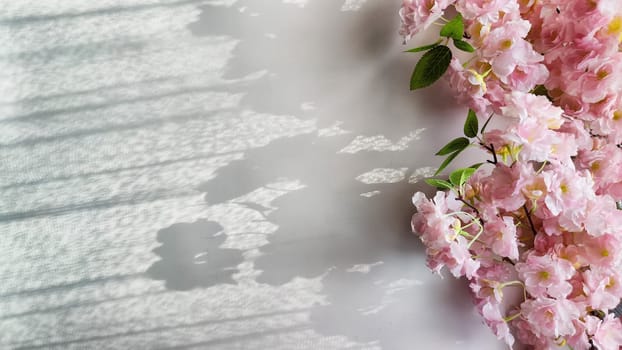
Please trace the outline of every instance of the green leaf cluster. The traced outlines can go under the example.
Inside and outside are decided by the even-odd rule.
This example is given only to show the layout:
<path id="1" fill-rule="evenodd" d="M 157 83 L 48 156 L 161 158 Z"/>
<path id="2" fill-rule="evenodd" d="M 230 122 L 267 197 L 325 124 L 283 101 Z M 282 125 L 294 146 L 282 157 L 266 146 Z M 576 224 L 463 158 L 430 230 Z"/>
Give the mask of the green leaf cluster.
<path id="1" fill-rule="evenodd" d="M 462 187 L 470 177 L 474 174 L 478 167 L 469 167 L 465 168 L 458 169 L 452 172 L 449 176 L 449 181 L 444 180 L 440 179 L 425 179 L 426 183 L 439 189 L 449 189 L 449 190 L 457 188 L 459 193 L 462 191 Z"/>
<path id="2" fill-rule="evenodd" d="M 429 86 L 435 82 L 445 73 L 448 68 L 452 58 L 451 50 L 446 45 L 437 45 L 423 55 L 416 65 L 411 78 L 410 85 L 410 89 L 413 90 Z"/>
<path id="3" fill-rule="evenodd" d="M 463 19 L 461 14 L 459 14 L 443 26 L 440 31 L 441 36 L 454 39 L 459 40 L 463 37 L 464 29 L 464 24 Z"/>
<path id="4" fill-rule="evenodd" d="M 416 65 L 411 77 L 410 84 L 410 89 L 414 90 L 429 86 L 438 80 L 447 70 L 453 56 L 451 50 L 446 44 L 451 38 L 455 47 L 463 51 L 470 52 L 476 51 L 468 42 L 462 40 L 464 33 L 464 22 L 462 16 L 459 14 L 443 26 L 440 31 L 440 36 L 446 38 L 445 45 L 441 45 L 442 38 L 434 43 L 414 48 L 405 52 L 421 52 L 426 51 Z"/>
<path id="5" fill-rule="evenodd" d="M 463 151 L 471 144 L 470 138 L 474 138 L 478 136 L 479 123 L 475 111 L 469 110 L 463 127 L 464 137 L 459 137 L 452 140 L 440 149 L 436 154 L 440 156 L 448 155 L 434 175 L 437 176 L 443 170 Z M 469 167 L 455 170 L 449 176 L 449 181 L 438 179 L 429 179 L 425 180 L 428 184 L 440 189 L 457 189 L 458 194 L 462 191 L 462 187 L 465 183 L 483 163 L 476 163 Z"/>
<path id="6" fill-rule="evenodd" d="M 459 137 L 452 140 L 440 149 L 436 154 L 440 156 L 448 155 L 436 172 L 435 175 L 437 175 L 443 170 L 465 149 L 471 144 L 470 138 L 477 137 L 479 125 L 477 116 L 473 110 L 469 110 L 463 129 L 465 137 Z"/>
<path id="7" fill-rule="evenodd" d="M 476 170 L 477 169 L 471 168 L 462 168 L 456 170 L 450 174 L 449 179 L 451 183 L 452 184 L 457 187 L 461 186 L 473 175 Z"/>
<path id="8" fill-rule="evenodd" d="M 461 14 L 457 14 L 454 18 L 443 25 L 440 31 L 441 38 L 433 43 L 408 50 L 405 52 L 425 52 L 417 63 L 412 74 L 410 82 L 410 89 L 414 90 L 429 86 L 438 80 L 447 70 L 453 57 L 451 49 L 447 46 L 450 40 L 457 49 L 468 52 L 476 51 L 468 42 L 463 40 L 465 25 Z M 463 151 L 471 144 L 471 139 L 477 137 L 479 128 L 477 115 L 470 109 L 463 128 L 464 137 L 459 137 L 452 140 L 440 149 L 435 155 L 447 156 L 436 172 L 435 176 L 441 172 Z M 460 192 L 464 184 L 483 163 L 479 163 L 467 168 L 458 169 L 450 174 L 449 181 L 438 179 L 425 179 L 428 184 L 441 189 L 451 189 L 458 188 Z"/>

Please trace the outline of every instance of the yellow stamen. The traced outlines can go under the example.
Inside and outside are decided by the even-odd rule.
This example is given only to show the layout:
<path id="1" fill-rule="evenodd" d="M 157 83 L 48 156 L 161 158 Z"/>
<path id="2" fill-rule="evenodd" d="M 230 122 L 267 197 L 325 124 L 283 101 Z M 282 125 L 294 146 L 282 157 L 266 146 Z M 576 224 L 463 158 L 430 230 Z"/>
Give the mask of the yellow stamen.
<path id="1" fill-rule="evenodd" d="M 566 184 L 561 184 L 560 187 L 561 192 L 565 194 L 566 193 L 568 192 L 568 188 Z"/>
<path id="2" fill-rule="evenodd" d="M 592 172 L 596 172 L 600 169 L 601 165 L 599 161 L 595 161 L 591 164 L 590 168 Z"/>
<path id="3" fill-rule="evenodd" d="M 622 17 L 618 16 L 617 16 L 610 22 L 607 28 L 607 32 L 612 35 L 617 35 L 618 37 L 618 41 L 622 43 Z"/>
<path id="4" fill-rule="evenodd" d="M 500 47 L 502 50 L 506 50 L 511 48 L 513 44 L 512 40 L 510 39 L 506 39 L 501 42 Z"/>
<path id="5" fill-rule="evenodd" d="M 545 280 L 547 280 L 550 276 L 550 274 L 546 271 L 540 271 L 538 275 L 539 275 L 540 279 Z"/>
<path id="6" fill-rule="evenodd" d="M 601 80 L 605 79 L 609 74 L 610 73 L 603 69 L 600 70 L 596 73 L 598 79 Z"/>

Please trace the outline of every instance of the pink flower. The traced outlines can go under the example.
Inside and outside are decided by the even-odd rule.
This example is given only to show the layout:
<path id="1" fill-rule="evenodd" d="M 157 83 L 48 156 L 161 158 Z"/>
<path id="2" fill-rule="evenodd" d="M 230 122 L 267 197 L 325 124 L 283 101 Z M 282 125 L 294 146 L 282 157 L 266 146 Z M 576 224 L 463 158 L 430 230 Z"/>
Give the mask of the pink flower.
<path id="1" fill-rule="evenodd" d="M 485 96 L 488 91 L 486 81 L 479 78 L 479 73 L 472 69 L 470 70 L 464 69 L 458 59 L 454 57 L 451 60 L 447 75 L 449 79 L 451 87 L 454 89 L 456 97 L 459 101 L 466 104 L 478 114 L 482 115 L 486 113 L 491 103 Z"/>
<path id="2" fill-rule="evenodd" d="M 469 278 L 474 276 L 479 266 L 479 262 L 473 259 L 469 249 L 469 243 L 461 234 L 462 223 L 458 214 L 453 214 L 462 208 L 462 203 L 458 202 L 453 196 L 439 191 L 435 196 L 433 201 L 428 200 L 423 193 L 419 192 L 414 195 L 413 202 L 418 212 L 413 216 L 412 223 L 413 232 L 418 233 L 426 248 L 428 267 L 438 273 L 445 265 L 455 277 L 465 275 Z"/>
<path id="3" fill-rule="evenodd" d="M 613 309 L 619 304 L 622 297 L 622 286 L 619 286 L 621 274 L 618 270 L 600 268 L 596 266 L 582 273 L 583 281 L 583 291 L 586 296 L 588 305 L 593 309 L 606 310 Z"/>
<path id="4" fill-rule="evenodd" d="M 501 109 L 504 116 L 514 118 L 519 121 L 523 121 L 532 118 L 536 120 L 542 125 L 550 129 L 559 129 L 565 120 L 562 117 L 563 110 L 559 107 L 555 106 L 545 97 L 517 91 L 514 91 L 506 96 L 506 105 Z"/>
<path id="5" fill-rule="evenodd" d="M 622 217 L 620 212 L 616 208 L 615 201 L 609 196 L 599 196 L 587 202 L 587 206 L 585 222 L 585 228 L 588 233 L 593 236 L 601 236 L 608 233 L 610 234 L 614 234 L 618 232 L 622 226 Z"/>
<path id="6" fill-rule="evenodd" d="M 511 90 L 526 92 L 532 90 L 536 85 L 540 85 L 544 83 L 548 77 L 549 72 L 546 66 L 542 64 L 531 64 L 527 65 L 517 65 L 512 73 L 505 77 L 503 82 L 509 86 Z"/>
<path id="7" fill-rule="evenodd" d="M 606 234 L 596 237 L 588 236 L 582 243 L 584 250 L 584 255 L 587 261 L 589 261 L 590 265 L 598 265 L 602 267 L 611 268 L 617 266 L 621 263 L 622 257 L 620 253 L 622 250 L 622 237 L 618 234 L 613 235 L 611 234 Z"/>
<path id="8" fill-rule="evenodd" d="M 486 234 L 486 238 L 485 238 L 490 245 L 492 251 L 502 257 L 507 257 L 513 260 L 518 260 L 519 254 L 516 233 L 516 226 L 512 217 L 506 216 L 505 215 L 504 217 L 486 222 L 484 227 Z"/>
<path id="9" fill-rule="evenodd" d="M 580 313 L 574 303 L 566 299 L 555 299 L 543 297 L 542 298 L 532 299 L 528 300 L 521 304 L 521 310 L 522 316 L 530 325 L 533 332 L 538 336 L 546 338 L 555 338 L 574 334 L 575 328 L 573 321 L 579 317 Z"/>
<path id="10" fill-rule="evenodd" d="M 428 200 L 422 192 L 416 193 L 413 197 L 413 202 L 417 210 L 412 219 L 412 226 L 413 232 L 420 234 L 422 240 L 426 246 L 436 249 L 444 248 L 449 243 L 453 241 L 457 235 L 455 228 L 457 222 L 455 217 L 447 214 L 452 212 L 456 212 L 461 208 L 462 204 L 456 200 L 454 196 L 438 191 L 432 201 Z"/>
<path id="11" fill-rule="evenodd" d="M 568 281 L 575 273 L 575 269 L 571 263 L 552 254 L 548 254 L 541 256 L 532 253 L 528 255 L 525 262 L 516 263 L 516 268 L 520 278 L 524 281 L 527 291 L 532 295 L 539 298 L 549 296 L 557 298 L 563 298 L 570 294 L 572 287 Z"/>
<path id="12" fill-rule="evenodd" d="M 571 335 L 564 338 L 570 346 L 574 349 L 588 349 L 591 347 L 587 333 L 587 327 L 586 322 L 583 322 L 577 319 L 578 320 L 572 320 L 575 328 L 575 332 Z M 588 316 L 584 317 L 588 319 L 588 323 L 592 321 L 592 319 L 597 320 L 596 317 Z"/>
<path id="13" fill-rule="evenodd" d="M 542 342 L 538 335 L 535 334 L 531 324 L 521 317 L 513 321 L 514 330 L 516 338 L 524 345 L 530 345 L 533 347 L 540 345 Z M 536 349 L 543 348 L 547 348 L 541 346 L 540 347 L 536 347 Z"/>
<path id="14" fill-rule="evenodd" d="M 404 37 L 405 42 L 409 40 L 420 31 L 427 28 L 441 17 L 444 11 L 453 1 L 449 0 L 403 0 L 402 6 L 399 12 L 400 17 L 402 22 L 402 26 L 399 33 Z"/>
<path id="15" fill-rule="evenodd" d="M 515 340 L 513 336 L 510 331 L 508 324 L 505 320 L 500 310 L 499 305 L 495 305 L 487 303 L 482 305 L 480 312 L 483 317 L 485 322 L 493 331 L 497 338 L 502 340 L 511 348 L 513 345 Z"/>
<path id="16" fill-rule="evenodd" d="M 470 279 L 474 277 L 480 265 L 479 261 L 472 258 L 471 252 L 470 254 L 467 241 L 463 236 L 458 236 L 455 241 L 450 243 L 448 246 L 437 252 L 428 252 L 428 266 L 434 271 L 438 273 L 443 266 L 446 266 L 450 271 L 454 277 L 458 277 L 465 276 Z"/>
<path id="17" fill-rule="evenodd" d="M 589 170 L 593 177 L 598 190 L 606 189 L 610 185 L 622 181 L 622 153 L 616 145 L 595 140 L 590 149 L 585 149 L 579 152 L 576 160 L 577 166 L 583 169 Z"/>
<path id="18" fill-rule="evenodd" d="M 486 303 L 499 304 L 503 301 L 503 283 L 512 278 L 513 273 L 507 263 L 497 261 L 492 259 L 485 262 L 481 265 L 475 278 L 471 280 L 470 287 L 478 304 Z"/>
<path id="19" fill-rule="evenodd" d="M 555 166 L 542 173 L 548 190 L 544 202 L 552 214 L 560 216 L 560 223 L 565 222 L 565 216 L 578 215 L 580 220 L 585 217 L 585 212 L 588 201 L 594 199 L 593 184 L 590 174 L 586 172 L 577 172 L 571 167 L 565 167 Z M 567 229 L 575 231 L 581 228 L 581 221 L 575 221 Z M 567 220 L 573 220 L 572 218 Z"/>
<path id="20" fill-rule="evenodd" d="M 525 203 L 525 199 L 520 194 L 520 188 L 519 183 L 523 174 L 521 172 L 522 168 L 519 164 L 515 167 L 509 167 L 499 163 L 492 171 L 491 175 L 484 177 L 473 177 L 471 183 L 473 187 L 477 188 L 478 195 L 481 199 L 481 203 L 484 213 L 488 211 L 494 213 L 489 217 L 484 215 L 484 219 L 488 221 L 496 219 L 497 214 L 497 210 L 487 210 L 487 208 L 497 208 L 509 211 L 514 211 L 519 209 Z"/>
<path id="21" fill-rule="evenodd" d="M 491 24 L 500 20 L 500 12 L 510 14 L 514 13 L 518 14 L 518 5 L 516 1 L 502 0 L 459 0 L 455 5 L 457 10 L 467 19 L 476 20 L 484 24 Z"/>
<path id="22" fill-rule="evenodd" d="M 614 314 L 608 314 L 597 327 L 593 330 L 593 335 L 592 340 L 594 345 L 600 350 L 618 350 L 622 345 L 622 322 L 618 319 L 614 318 Z"/>

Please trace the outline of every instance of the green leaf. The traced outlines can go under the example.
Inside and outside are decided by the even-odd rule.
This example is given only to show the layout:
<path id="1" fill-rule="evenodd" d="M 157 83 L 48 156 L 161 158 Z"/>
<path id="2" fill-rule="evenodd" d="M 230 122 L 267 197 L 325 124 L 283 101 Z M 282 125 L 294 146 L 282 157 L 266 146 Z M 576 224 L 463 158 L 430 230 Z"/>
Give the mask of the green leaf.
<path id="1" fill-rule="evenodd" d="M 459 40 L 463 37 L 464 29 L 464 25 L 463 20 L 461 14 L 459 14 L 441 28 L 440 35 L 444 37 L 452 38 L 458 40 Z"/>
<path id="2" fill-rule="evenodd" d="M 450 183 L 455 186 L 459 186 L 461 185 L 460 180 L 461 182 L 462 174 L 464 169 L 458 169 L 454 171 L 449 175 L 449 177 Z"/>
<path id="3" fill-rule="evenodd" d="M 456 48 L 466 52 L 474 52 L 475 50 L 475 48 L 467 42 L 459 39 L 454 39 L 453 42 Z"/>
<path id="4" fill-rule="evenodd" d="M 456 186 L 461 186 L 473 175 L 476 170 L 477 169 L 471 168 L 462 168 L 456 170 L 450 174 L 449 178 L 451 183 L 452 184 Z"/>
<path id="5" fill-rule="evenodd" d="M 438 152 L 435 154 L 440 156 L 455 152 L 456 151 L 460 151 L 466 148 L 470 143 L 470 142 L 467 138 L 463 137 L 459 137 L 451 141 L 438 151 Z"/>
<path id="6" fill-rule="evenodd" d="M 452 56 L 451 50 L 446 45 L 438 45 L 433 48 L 424 54 L 416 65 L 411 78 L 410 85 L 410 89 L 413 90 L 429 86 L 441 77 L 446 71 L 449 66 Z"/>
<path id="7" fill-rule="evenodd" d="M 447 157 L 439 167 L 435 174 L 433 175 L 435 176 L 441 173 L 441 171 L 445 169 L 451 162 L 454 159 L 465 149 L 461 149 L 461 150 L 456 151 Z"/>
<path id="8" fill-rule="evenodd" d="M 482 133 L 483 134 L 486 128 L 494 114 L 493 112 L 488 118 L 485 123 L 482 127 L 480 133 Z"/>
<path id="9" fill-rule="evenodd" d="M 453 188 L 452 184 L 447 181 L 438 179 L 426 179 L 425 182 L 430 185 L 440 189 L 451 189 Z"/>
<path id="10" fill-rule="evenodd" d="M 464 126 L 464 132 L 465 136 L 472 138 L 476 136 L 477 136 L 478 130 L 479 129 L 477 116 L 476 116 L 475 112 L 470 109 L 469 109 L 467 117 Z"/>
<path id="11" fill-rule="evenodd" d="M 440 38 L 438 41 L 432 44 L 422 46 L 407 50 L 406 52 L 414 53 L 417 52 L 426 51 L 435 47 L 439 45 L 442 41 Z"/>
<path id="12" fill-rule="evenodd" d="M 478 168 L 485 163 L 478 163 L 474 164 L 470 166 L 469 167 L 469 168 L 478 169 Z"/>

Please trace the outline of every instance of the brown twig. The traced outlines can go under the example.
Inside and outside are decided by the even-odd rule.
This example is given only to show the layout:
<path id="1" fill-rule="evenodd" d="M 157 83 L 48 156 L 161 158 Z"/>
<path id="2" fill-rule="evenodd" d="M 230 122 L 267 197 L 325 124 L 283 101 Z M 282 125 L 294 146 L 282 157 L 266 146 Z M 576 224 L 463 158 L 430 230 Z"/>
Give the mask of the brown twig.
<path id="1" fill-rule="evenodd" d="M 523 207 L 524 210 L 526 215 L 531 229 L 535 237 L 537 234 L 535 227 L 528 209 L 527 208 L 526 204 L 524 204 Z"/>

